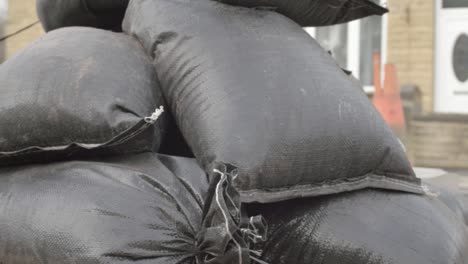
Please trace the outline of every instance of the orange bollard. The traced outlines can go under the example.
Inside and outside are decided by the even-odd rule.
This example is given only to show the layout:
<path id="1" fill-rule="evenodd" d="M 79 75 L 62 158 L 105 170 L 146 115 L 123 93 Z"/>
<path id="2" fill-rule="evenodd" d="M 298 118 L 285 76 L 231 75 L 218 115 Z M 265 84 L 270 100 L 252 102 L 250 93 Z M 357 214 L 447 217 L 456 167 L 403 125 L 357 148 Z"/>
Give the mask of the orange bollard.
<path id="1" fill-rule="evenodd" d="M 373 101 L 374 105 L 378 108 L 378 106 L 384 104 L 381 102 L 383 99 L 383 90 L 381 86 L 381 57 L 379 52 L 374 52 L 373 57 L 373 67 L 374 87 L 375 89 L 373 97 Z"/>
<path id="2" fill-rule="evenodd" d="M 374 52 L 373 57 L 373 74 L 374 80 L 375 94 L 381 95 L 382 91 L 381 82 L 381 56 L 379 52 Z"/>
<path id="3" fill-rule="evenodd" d="M 406 125 L 403 107 L 401 98 L 400 93 L 400 89 L 399 84 L 397 78 L 396 68 L 394 64 L 385 64 L 385 77 L 383 93 L 379 94 L 374 100 L 374 104 L 386 122 L 398 135 L 403 136 L 406 131 Z"/>

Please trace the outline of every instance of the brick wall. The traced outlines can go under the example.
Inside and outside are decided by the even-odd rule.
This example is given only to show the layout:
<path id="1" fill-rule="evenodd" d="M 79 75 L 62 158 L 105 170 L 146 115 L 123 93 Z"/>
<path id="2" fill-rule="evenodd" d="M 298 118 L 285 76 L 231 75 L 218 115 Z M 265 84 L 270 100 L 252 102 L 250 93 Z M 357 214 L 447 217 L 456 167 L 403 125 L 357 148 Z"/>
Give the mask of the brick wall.
<path id="1" fill-rule="evenodd" d="M 433 113 L 434 89 L 435 22 L 435 0 L 388 0 L 390 12 L 388 19 L 388 61 L 397 64 L 399 79 L 401 84 L 414 84 L 420 89 L 421 95 L 422 116 L 417 117 L 409 123 L 409 134 L 405 139 L 409 151 L 409 155 L 414 165 L 421 166 L 451 168 L 468 168 L 468 115 L 445 115 Z"/>
<path id="2" fill-rule="evenodd" d="M 434 53 L 434 37 L 435 29 L 434 0 L 389 0 L 388 5 L 390 12 L 388 16 L 388 49 L 387 58 L 388 62 L 393 63 L 397 65 L 399 79 L 401 84 L 413 84 L 418 86 L 421 91 L 422 97 L 422 108 L 425 113 L 433 112 L 433 107 Z"/>
<path id="3" fill-rule="evenodd" d="M 468 116 L 458 115 L 433 115 L 429 116 L 417 118 L 410 124 L 411 138 L 410 155 L 412 160 L 415 165 L 420 166 L 450 168 L 468 168 Z"/>
<path id="4" fill-rule="evenodd" d="M 5 35 L 15 32 L 20 29 L 38 20 L 36 13 L 35 6 L 35 0 L 9 0 L 8 19 L 4 32 Z M 39 37 L 44 33 L 40 24 L 36 24 L 36 25 L 26 30 L 19 34 L 8 39 L 7 41 L 0 43 L 0 49 L 4 48 L 6 58 L 10 57 L 17 52 L 27 46 L 33 41 Z"/>

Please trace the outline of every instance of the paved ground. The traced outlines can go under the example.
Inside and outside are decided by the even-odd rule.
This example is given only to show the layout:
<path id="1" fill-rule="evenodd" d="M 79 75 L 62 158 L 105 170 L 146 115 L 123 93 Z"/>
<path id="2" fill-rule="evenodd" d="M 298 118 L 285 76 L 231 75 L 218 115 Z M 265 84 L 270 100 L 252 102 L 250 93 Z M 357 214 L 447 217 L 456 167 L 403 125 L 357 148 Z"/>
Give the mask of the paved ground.
<path id="1" fill-rule="evenodd" d="M 464 195 L 468 200 L 468 171 L 464 170 L 445 170 L 441 169 L 419 168 L 415 168 L 415 171 L 418 177 L 422 178 L 424 182 L 425 181 L 445 188 L 455 193 L 459 193 Z"/>
<path id="2" fill-rule="evenodd" d="M 415 168 L 415 171 L 418 177 L 422 178 L 425 181 L 432 182 L 436 184 L 447 188 L 451 190 L 464 193 L 468 195 L 468 171 L 464 170 L 449 170 L 426 168 Z"/>
<path id="3" fill-rule="evenodd" d="M 464 177 L 468 177 L 468 170 L 447 170 L 448 172 L 455 173 L 459 175 Z"/>

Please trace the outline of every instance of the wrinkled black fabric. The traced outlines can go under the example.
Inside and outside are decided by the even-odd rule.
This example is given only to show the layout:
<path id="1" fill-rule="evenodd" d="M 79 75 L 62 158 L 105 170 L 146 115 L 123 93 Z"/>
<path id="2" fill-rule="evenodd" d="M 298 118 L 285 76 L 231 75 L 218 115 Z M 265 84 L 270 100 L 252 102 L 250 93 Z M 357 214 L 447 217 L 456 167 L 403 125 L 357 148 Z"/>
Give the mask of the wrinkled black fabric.
<path id="1" fill-rule="evenodd" d="M 165 116 L 168 120 L 166 130 L 168 132 L 163 132 L 164 138 L 161 143 L 160 149 L 154 151 L 159 153 L 168 155 L 185 157 L 194 158 L 193 153 L 179 129 L 175 123 L 175 121 L 169 111 L 165 112 Z"/>
<path id="2" fill-rule="evenodd" d="M 151 62 L 138 41 L 126 35 L 90 28 L 67 28 L 50 32 L 4 63 L 0 67 L 0 166 L 21 163 L 38 162 L 77 157 L 149 151 L 159 148 L 162 135 L 161 130 L 167 125 L 163 114 L 158 120 L 150 121 L 145 119 L 164 103 Z"/>
<path id="3" fill-rule="evenodd" d="M 204 259 L 213 260 L 207 263 L 240 264 L 239 257 L 249 252 L 247 248 L 235 249 L 220 255 L 211 256 L 211 252 L 224 252 L 225 247 L 232 248 L 233 241 L 228 235 L 224 220 L 218 216 L 203 219 L 204 208 L 216 200 L 237 200 L 226 195 L 225 190 L 230 187 L 224 183 L 219 185 L 220 195 L 211 196 L 208 189 L 209 185 L 206 175 L 195 160 L 147 153 L 130 156 L 121 156 L 99 161 L 78 161 L 32 166 L 0 169 L 0 263 L 11 264 L 67 264 L 71 263 L 90 264 L 112 263 L 191 264 L 205 263 Z M 215 229 L 214 236 L 205 236 L 207 229 Z M 231 231 L 235 234 L 240 232 L 238 227 L 233 225 Z M 210 243 L 212 251 L 206 250 L 205 245 Z M 229 207 L 215 207 L 214 212 Z M 235 225 L 240 226 L 240 221 L 236 220 Z"/>
<path id="4" fill-rule="evenodd" d="M 231 6 L 211 1 L 179 0 L 131 0 L 122 26 L 126 32 L 139 38 L 146 49 L 154 58 L 154 64 L 162 90 L 183 136 L 206 171 L 210 171 L 218 163 L 231 164 L 238 168 L 238 175 L 232 183 L 240 190 L 243 201 L 271 202 L 298 197 L 335 193 L 368 187 L 372 187 L 421 192 L 420 185 L 400 144 L 368 99 L 337 65 L 335 61 L 297 24 L 277 13 Z"/>
<path id="5" fill-rule="evenodd" d="M 262 246 L 263 254 L 262 259 L 270 263 L 281 264 L 443 264 L 468 264 L 468 235 L 467 228 L 447 206 L 436 197 L 424 196 L 377 190 L 364 190 L 344 194 L 320 197 L 312 199 L 294 200 L 276 204 L 251 206 L 251 213 L 262 214 L 269 225 L 268 241 Z"/>
<path id="6" fill-rule="evenodd" d="M 233 5 L 248 7 L 273 10 L 290 18 L 303 26 L 323 26 L 343 23 L 373 15 L 384 15 L 388 10 L 370 0 L 214 0 Z"/>
<path id="7" fill-rule="evenodd" d="M 45 30 L 48 31 L 63 27 L 78 26 L 86 26 L 112 30 L 117 31 L 121 31 L 121 24 L 128 4 L 128 0 L 36 0 L 36 7 L 39 18 Z"/>

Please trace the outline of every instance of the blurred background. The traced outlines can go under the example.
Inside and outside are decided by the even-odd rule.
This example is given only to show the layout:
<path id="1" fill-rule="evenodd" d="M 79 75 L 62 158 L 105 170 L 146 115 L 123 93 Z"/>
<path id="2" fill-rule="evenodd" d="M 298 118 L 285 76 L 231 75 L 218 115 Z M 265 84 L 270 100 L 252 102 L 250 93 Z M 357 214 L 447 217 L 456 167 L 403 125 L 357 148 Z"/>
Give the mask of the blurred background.
<path id="1" fill-rule="evenodd" d="M 325 49 L 329 50 L 341 67 L 348 70 L 361 81 L 364 90 L 371 99 L 375 99 L 381 87 L 387 88 L 384 81 L 387 77 L 385 64 L 392 63 L 396 68 L 396 85 L 404 111 L 404 124 L 397 123 L 395 130 L 402 140 L 414 165 L 418 167 L 436 168 L 455 171 L 462 175 L 468 176 L 468 0 L 373 0 L 390 8 L 390 13 L 382 17 L 372 17 L 337 26 L 304 29 L 311 35 L 316 38 Z M 0 0 L 0 62 L 7 59 L 39 37 L 44 33 L 36 15 L 34 0 Z M 430 172 L 437 173 L 437 169 Z"/>

